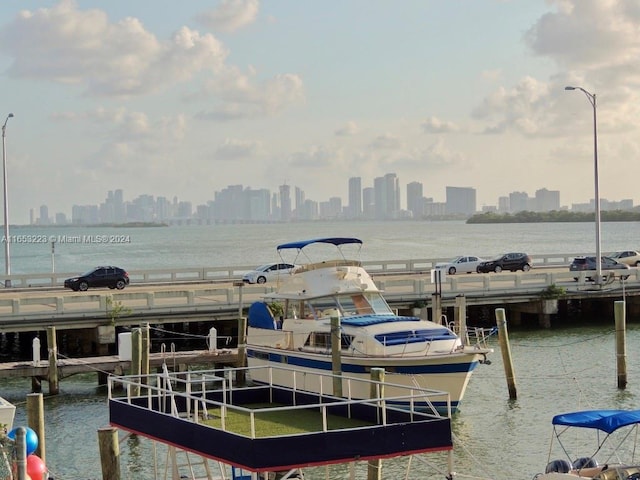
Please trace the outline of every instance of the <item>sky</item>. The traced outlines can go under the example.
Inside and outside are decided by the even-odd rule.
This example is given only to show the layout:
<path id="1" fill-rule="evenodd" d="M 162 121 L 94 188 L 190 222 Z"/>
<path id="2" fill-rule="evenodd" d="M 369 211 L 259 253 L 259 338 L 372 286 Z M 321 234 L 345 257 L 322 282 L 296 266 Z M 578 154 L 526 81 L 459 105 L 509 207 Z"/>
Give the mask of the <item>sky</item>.
<path id="1" fill-rule="evenodd" d="M 599 196 L 603 199 L 640 201 L 638 192 L 640 139 L 640 0 L 221 0 L 51 1 L 3 0 L 0 4 L 0 122 L 5 122 L 3 155 L 7 165 L 10 223 L 28 223 L 30 210 L 47 204 L 50 214 L 71 212 L 71 205 L 101 204 L 110 190 L 123 189 L 125 201 L 144 194 L 204 204 L 229 185 L 276 190 L 282 183 L 304 189 L 306 198 L 320 202 L 338 196 L 348 203 L 348 177 L 360 176 L 364 187 L 373 185 L 374 178 L 395 172 L 400 182 L 402 207 L 406 207 L 406 183 L 422 182 L 425 196 L 443 203 L 447 186 L 476 188 L 478 208 L 497 204 L 499 197 L 518 191 L 533 197 L 537 189 L 559 190 L 561 206 L 589 202 L 595 194 L 594 141 L 597 137 Z M 586 90 L 565 91 L 567 85 Z"/>

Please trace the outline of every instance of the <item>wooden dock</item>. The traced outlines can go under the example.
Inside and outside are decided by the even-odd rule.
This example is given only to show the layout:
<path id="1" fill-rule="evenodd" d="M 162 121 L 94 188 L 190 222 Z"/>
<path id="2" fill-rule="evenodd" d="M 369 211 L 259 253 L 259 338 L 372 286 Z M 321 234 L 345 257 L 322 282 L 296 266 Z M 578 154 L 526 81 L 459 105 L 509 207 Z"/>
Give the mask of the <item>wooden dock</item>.
<path id="1" fill-rule="evenodd" d="M 214 351 L 203 351 L 165 352 L 149 354 L 149 368 L 158 368 L 165 364 L 173 371 L 183 371 L 192 365 L 236 366 L 238 359 L 238 349 L 225 349 Z M 63 379 L 79 373 L 97 373 L 105 376 L 109 374 L 122 375 L 131 370 L 131 360 L 121 360 L 118 355 L 106 356 L 87 357 L 77 358 L 57 358 L 58 378 Z M 49 377 L 49 360 L 40 360 L 36 366 L 33 361 L 25 361 L 0 363 L 0 379 L 10 377 L 33 378 L 45 380 Z"/>

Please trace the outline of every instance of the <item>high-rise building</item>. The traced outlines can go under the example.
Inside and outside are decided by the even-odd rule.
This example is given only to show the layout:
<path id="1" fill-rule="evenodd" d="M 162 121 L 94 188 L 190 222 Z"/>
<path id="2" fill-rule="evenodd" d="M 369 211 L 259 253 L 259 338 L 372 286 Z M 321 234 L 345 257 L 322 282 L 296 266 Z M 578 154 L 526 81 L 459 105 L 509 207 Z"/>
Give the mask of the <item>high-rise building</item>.
<path id="1" fill-rule="evenodd" d="M 348 188 L 349 201 L 348 208 L 348 214 L 349 218 L 361 218 L 363 211 L 362 190 L 361 177 L 352 177 L 349 179 Z"/>
<path id="2" fill-rule="evenodd" d="M 509 198 L 510 212 L 515 213 L 522 211 L 528 210 L 528 206 L 529 200 L 528 194 L 524 192 L 513 192 L 509 194 Z"/>
<path id="3" fill-rule="evenodd" d="M 412 214 L 412 218 L 423 218 L 424 212 L 425 200 L 423 196 L 423 187 L 422 183 L 418 182 L 412 182 L 407 185 L 407 208 Z"/>
<path id="4" fill-rule="evenodd" d="M 290 193 L 290 186 L 285 184 L 279 187 L 280 197 L 280 219 L 283 221 L 290 221 L 292 217 L 292 209 Z"/>
<path id="5" fill-rule="evenodd" d="M 466 187 L 458 187 L 446 186 L 446 213 L 449 215 L 472 215 L 476 213 L 476 191 L 474 188 Z"/>
<path id="6" fill-rule="evenodd" d="M 560 210 L 560 191 L 550 191 L 545 188 L 541 188 L 535 192 L 535 199 L 536 211 L 541 212 L 556 210 Z"/>
<path id="7" fill-rule="evenodd" d="M 381 220 L 397 218 L 400 210 L 400 198 L 399 181 L 395 173 L 389 173 L 382 177 L 378 177 L 374 179 L 374 186 L 375 218 Z"/>

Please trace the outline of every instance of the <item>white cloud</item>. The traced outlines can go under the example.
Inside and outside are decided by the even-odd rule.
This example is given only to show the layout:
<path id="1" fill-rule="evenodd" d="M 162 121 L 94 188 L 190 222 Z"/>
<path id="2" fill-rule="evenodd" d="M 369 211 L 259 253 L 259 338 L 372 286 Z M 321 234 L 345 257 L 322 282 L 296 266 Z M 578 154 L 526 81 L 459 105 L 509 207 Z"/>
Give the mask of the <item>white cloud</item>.
<path id="1" fill-rule="evenodd" d="M 259 11 L 259 0 L 223 0 L 216 9 L 199 14 L 196 18 L 199 22 L 208 28 L 225 32 L 232 32 L 251 24 L 255 22 L 257 16 Z"/>
<path id="2" fill-rule="evenodd" d="M 353 121 L 348 121 L 347 123 L 338 128 L 334 132 L 336 136 L 352 136 L 358 134 L 359 130 L 357 123 Z"/>
<path id="3" fill-rule="evenodd" d="M 376 137 L 370 144 L 370 148 L 377 150 L 381 149 L 385 150 L 392 149 L 397 149 L 401 148 L 402 144 L 401 140 L 396 136 L 390 133 L 386 133 Z"/>
<path id="4" fill-rule="evenodd" d="M 254 155 L 257 151 L 259 147 L 257 142 L 235 139 L 231 139 L 227 138 L 222 145 L 217 148 L 215 153 L 215 157 L 220 159 L 227 160 L 246 159 Z"/>
<path id="5" fill-rule="evenodd" d="M 74 1 L 66 0 L 50 8 L 42 8 L 33 12 L 23 11 L 12 21 L 5 25 L 0 32 L 0 49 L 13 60 L 8 69 L 8 74 L 14 77 L 79 85 L 91 96 L 121 96 L 144 95 L 159 91 L 177 83 L 191 79 L 200 71 L 215 71 L 221 68 L 228 54 L 221 43 L 210 34 L 203 35 L 186 27 L 180 28 L 170 41 L 162 42 L 146 29 L 138 19 L 128 17 L 116 23 L 110 23 L 105 13 L 99 10 L 78 10 Z"/>
<path id="6" fill-rule="evenodd" d="M 456 132 L 461 129 L 453 122 L 440 120 L 439 118 L 433 116 L 426 119 L 422 124 L 422 128 L 425 133 L 445 133 Z"/>

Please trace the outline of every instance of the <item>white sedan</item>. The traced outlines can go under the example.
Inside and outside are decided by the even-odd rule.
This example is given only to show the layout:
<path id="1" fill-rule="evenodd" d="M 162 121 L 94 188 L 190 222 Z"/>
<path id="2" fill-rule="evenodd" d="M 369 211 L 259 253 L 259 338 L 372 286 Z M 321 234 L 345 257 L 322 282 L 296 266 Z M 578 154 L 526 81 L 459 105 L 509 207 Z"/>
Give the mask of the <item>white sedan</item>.
<path id="1" fill-rule="evenodd" d="M 435 266 L 436 269 L 444 271 L 450 275 L 453 275 L 457 273 L 475 273 L 479 263 L 485 261 L 485 259 L 475 256 L 468 255 L 466 256 L 459 256 L 454 258 L 448 262 L 438 263 Z"/>
<path id="2" fill-rule="evenodd" d="M 619 262 L 626 264 L 630 266 L 640 266 L 640 253 L 637 251 L 618 251 L 608 256 L 611 258 L 613 258 Z"/>
<path id="3" fill-rule="evenodd" d="M 296 265 L 285 263 L 271 263 L 259 266 L 253 271 L 246 273 L 243 277 L 243 282 L 252 284 L 256 283 L 263 284 L 269 281 L 277 280 L 281 276 L 290 274 L 296 267 Z"/>

